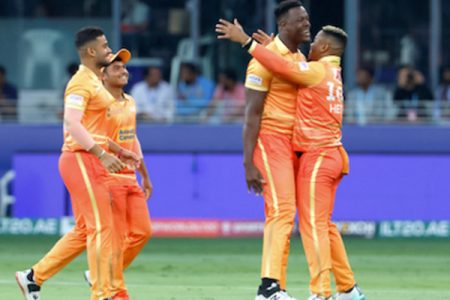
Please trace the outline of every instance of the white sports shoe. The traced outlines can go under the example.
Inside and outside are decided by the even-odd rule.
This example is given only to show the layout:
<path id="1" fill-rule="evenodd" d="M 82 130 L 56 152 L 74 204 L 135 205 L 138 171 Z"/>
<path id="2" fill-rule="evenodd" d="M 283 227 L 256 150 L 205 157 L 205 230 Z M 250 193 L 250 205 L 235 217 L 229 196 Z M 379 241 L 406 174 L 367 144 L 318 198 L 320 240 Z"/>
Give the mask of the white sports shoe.
<path id="1" fill-rule="evenodd" d="M 336 300 L 365 300 L 365 296 L 361 291 L 358 286 L 359 285 L 355 285 L 351 291 L 347 293 L 337 293 L 336 296 Z"/>
<path id="2" fill-rule="evenodd" d="M 87 271 L 84 271 L 83 276 L 87 284 L 91 287 L 92 287 L 91 279 L 90 275 L 90 271 L 89 270 L 85 270 Z"/>
<path id="3" fill-rule="evenodd" d="M 30 281 L 27 276 L 31 271 L 31 269 L 30 269 L 23 271 L 19 271 L 15 273 L 16 280 L 26 300 L 40 300 L 40 286 L 37 285 L 34 281 Z"/>
<path id="4" fill-rule="evenodd" d="M 277 292 L 276 292 L 270 296 L 268 298 L 263 295 L 257 295 L 255 299 L 256 300 L 295 300 L 297 299 L 293 298 L 290 296 L 284 291 L 279 291 Z"/>

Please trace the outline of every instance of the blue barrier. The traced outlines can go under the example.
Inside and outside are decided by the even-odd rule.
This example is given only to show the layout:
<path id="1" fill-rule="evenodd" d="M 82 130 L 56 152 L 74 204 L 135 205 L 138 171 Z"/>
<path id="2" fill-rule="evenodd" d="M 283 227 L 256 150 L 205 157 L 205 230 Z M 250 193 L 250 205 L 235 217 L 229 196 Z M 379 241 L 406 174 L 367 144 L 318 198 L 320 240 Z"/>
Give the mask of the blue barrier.
<path id="1" fill-rule="evenodd" d="M 446 127 L 410 125 L 406 126 L 398 125 L 352 126 L 344 126 L 344 144 L 350 153 L 390 153 L 409 154 L 418 153 L 441 154 L 450 153 L 450 128 Z M 216 126 L 202 125 L 140 125 L 137 130 L 144 152 L 173 153 L 240 153 L 242 148 L 242 125 L 220 125 Z M 62 129 L 60 125 L 34 125 L 2 124 L 0 128 L 0 169 L 10 169 L 13 154 L 22 152 L 53 153 L 59 152 L 62 144 Z"/>
<path id="2" fill-rule="evenodd" d="M 447 173 L 450 168 L 450 155 L 350 154 L 350 176 L 345 176 L 338 190 L 333 217 L 337 220 L 353 221 L 414 220 L 448 220 L 450 208 L 448 197 L 450 190 Z M 155 219 L 196 219 L 219 220 L 263 220 L 264 207 L 263 199 L 247 193 L 242 163 L 241 154 L 159 154 L 153 153 L 145 156 L 154 187 L 154 193 L 149 203 L 151 214 Z M 14 169 L 16 173 L 15 188 L 16 203 L 13 208 L 13 216 L 39 218 L 64 216 L 71 213 L 69 197 L 64 191 L 64 187 L 58 173 L 58 154 L 19 154 L 14 156 Z"/>

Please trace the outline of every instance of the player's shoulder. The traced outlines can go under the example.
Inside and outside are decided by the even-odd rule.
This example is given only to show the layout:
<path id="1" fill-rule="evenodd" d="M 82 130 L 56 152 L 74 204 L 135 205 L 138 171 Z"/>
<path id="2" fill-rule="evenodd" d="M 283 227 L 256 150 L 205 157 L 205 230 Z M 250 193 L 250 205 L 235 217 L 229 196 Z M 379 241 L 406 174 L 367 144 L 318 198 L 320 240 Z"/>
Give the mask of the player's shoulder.
<path id="1" fill-rule="evenodd" d="M 93 79 L 92 77 L 89 73 L 85 72 L 82 70 L 78 70 L 71 78 L 68 83 L 67 86 L 68 90 L 70 88 L 77 88 L 82 87 L 87 90 L 94 89 L 98 83 L 101 81 Z"/>

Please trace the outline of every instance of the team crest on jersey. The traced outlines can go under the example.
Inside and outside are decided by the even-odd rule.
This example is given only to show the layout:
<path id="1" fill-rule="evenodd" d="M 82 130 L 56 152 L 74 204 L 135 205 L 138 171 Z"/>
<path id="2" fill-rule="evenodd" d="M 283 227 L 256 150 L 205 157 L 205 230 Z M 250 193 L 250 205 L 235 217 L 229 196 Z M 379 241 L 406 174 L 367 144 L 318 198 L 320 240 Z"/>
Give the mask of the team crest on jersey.
<path id="1" fill-rule="evenodd" d="M 342 81 L 341 72 L 341 70 L 336 68 L 333 69 L 334 79 L 338 81 Z"/>
<path id="2" fill-rule="evenodd" d="M 253 84 L 258 86 L 262 86 L 262 81 L 263 81 L 261 77 L 258 76 L 253 74 L 249 74 L 247 77 L 247 82 L 251 84 Z"/>
<path id="3" fill-rule="evenodd" d="M 309 64 L 307 62 L 303 61 L 302 61 L 300 62 L 299 63 L 299 67 L 300 71 L 305 71 L 309 70 Z"/>

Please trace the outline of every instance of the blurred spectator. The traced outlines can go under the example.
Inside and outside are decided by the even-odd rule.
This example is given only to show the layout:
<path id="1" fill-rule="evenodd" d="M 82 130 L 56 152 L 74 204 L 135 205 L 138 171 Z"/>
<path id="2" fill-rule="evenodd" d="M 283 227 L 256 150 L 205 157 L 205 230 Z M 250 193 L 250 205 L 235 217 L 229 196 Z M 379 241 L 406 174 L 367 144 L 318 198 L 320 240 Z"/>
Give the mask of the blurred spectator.
<path id="1" fill-rule="evenodd" d="M 387 89 L 383 86 L 373 84 L 374 74 L 374 69 L 367 67 L 360 67 L 357 71 L 356 77 L 357 87 L 349 91 L 346 96 L 345 111 L 346 121 L 352 123 L 357 123 L 361 125 L 367 124 L 369 122 L 385 121 L 390 120 L 395 116 L 395 107 L 392 100 L 392 96 Z"/>
<path id="2" fill-rule="evenodd" d="M 192 63 L 183 63 L 180 67 L 180 81 L 177 90 L 178 95 L 177 104 L 177 114 L 181 116 L 191 116 L 195 114 L 199 114 L 203 109 L 207 108 L 213 96 L 214 90 L 214 83 L 200 74 L 198 67 Z"/>
<path id="3" fill-rule="evenodd" d="M 245 104 L 245 88 L 243 84 L 237 81 L 237 76 L 235 70 L 227 69 L 219 73 L 217 86 L 214 93 L 213 100 L 208 107 L 207 117 L 210 121 L 217 118 L 219 121 L 228 122 L 239 121 L 243 119 Z"/>
<path id="4" fill-rule="evenodd" d="M 435 120 L 439 120 L 441 118 L 450 119 L 450 65 L 442 68 L 441 75 L 441 79 L 440 84 L 436 90 L 435 97 L 436 95 L 436 101 L 435 105 L 434 116 Z"/>
<path id="5" fill-rule="evenodd" d="M 74 76 L 77 71 L 78 71 L 79 65 L 76 63 L 73 62 L 68 65 L 66 70 L 69 77 L 69 79 L 73 76 Z"/>
<path id="6" fill-rule="evenodd" d="M 139 39 L 141 34 L 147 30 L 149 26 L 150 14 L 150 9 L 149 5 L 142 1 L 138 0 L 124 0 L 122 3 L 122 22 L 121 27 L 123 47 L 130 49 L 134 53 L 138 54 L 139 44 Z"/>
<path id="7" fill-rule="evenodd" d="M 415 121 L 419 118 L 430 117 L 430 108 L 427 104 L 433 104 L 431 102 L 434 98 L 430 89 L 426 86 L 423 74 L 417 70 L 408 66 L 404 66 L 399 69 L 397 76 L 397 86 L 394 93 L 394 101 L 396 101 L 399 108 L 398 117 L 405 117 L 410 121 Z"/>
<path id="8" fill-rule="evenodd" d="M 7 76 L 6 69 L 2 66 L 0 66 L 0 119 L 5 120 L 15 120 L 17 113 L 17 105 L 18 95 L 16 87 L 14 86 L 6 80 L 6 74 Z"/>
<path id="9" fill-rule="evenodd" d="M 136 101 L 137 107 L 137 115 L 138 119 L 153 122 L 159 122 L 164 123 L 173 121 L 175 110 L 175 94 L 171 87 L 167 82 L 163 80 L 161 69 L 155 66 L 151 66 L 144 70 L 144 80 L 134 85 L 131 91 L 131 94 Z"/>
<path id="10" fill-rule="evenodd" d="M 450 65 L 443 68 L 441 74 L 441 79 L 440 84 L 436 92 L 436 98 L 439 100 L 446 102 L 450 102 Z"/>

